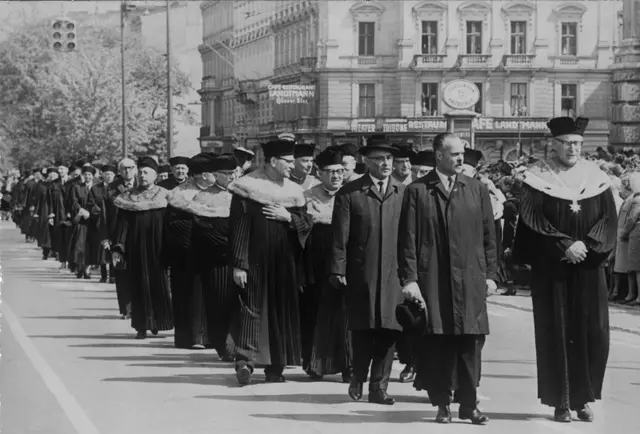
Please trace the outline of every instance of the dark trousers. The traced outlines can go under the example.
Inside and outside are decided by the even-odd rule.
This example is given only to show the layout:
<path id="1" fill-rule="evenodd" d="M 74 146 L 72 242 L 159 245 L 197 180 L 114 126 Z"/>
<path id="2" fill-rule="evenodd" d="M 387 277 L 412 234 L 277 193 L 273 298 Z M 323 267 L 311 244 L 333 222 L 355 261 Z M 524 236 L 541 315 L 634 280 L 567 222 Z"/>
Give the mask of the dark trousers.
<path id="1" fill-rule="evenodd" d="M 354 375 L 357 381 L 366 382 L 370 365 L 371 371 L 369 385 L 369 391 L 383 390 L 387 389 L 392 367 L 395 348 L 395 344 L 400 332 L 394 330 L 384 329 L 372 329 L 368 330 L 352 330 L 353 369 Z"/>
<path id="2" fill-rule="evenodd" d="M 236 371 L 243 366 L 248 366 L 253 373 L 255 366 L 255 361 L 251 360 L 246 356 L 240 354 L 236 354 L 235 367 Z M 285 366 L 281 365 L 267 365 L 264 370 L 266 375 L 282 375 L 284 370 Z"/>
<path id="3" fill-rule="evenodd" d="M 413 366 L 415 365 L 415 352 L 414 348 L 415 344 L 415 336 L 408 333 L 400 333 L 396 344 L 396 348 L 398 356 L 399 362 L 404 365 Z"/>
<path id="4" fill-rule="evenodd" d="M 475 408 L 477 404 L 477 393 L 476 389 L 479 382 L 482 345 L 484 341 L 485 335 L 430 335 L 425 338 L 425 357 L 419 368 L 425 370 L 426 387 L 431 403 L 435 406 L 441 406 L 450 405 L 452 401 L 452 391 L 456 390 L 456 401 L 465 407 Z"/>
<path id="5" fill-rule="evenodd" d="M 120 313 L 121 315 L 125 315 L 131 312 L 131 285 L 128 270 L 115 270 L 114 268 L 113 272 L 115 276 L 116 281 L 115 282 L 117 299 Z"/>

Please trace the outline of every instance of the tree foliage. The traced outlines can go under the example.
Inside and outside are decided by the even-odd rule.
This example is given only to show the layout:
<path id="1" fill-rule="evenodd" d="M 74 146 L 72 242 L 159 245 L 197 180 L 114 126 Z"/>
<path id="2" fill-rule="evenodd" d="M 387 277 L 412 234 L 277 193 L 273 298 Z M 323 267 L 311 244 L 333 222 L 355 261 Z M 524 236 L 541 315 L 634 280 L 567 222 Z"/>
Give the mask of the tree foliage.
<path id="1" fill-rule="evenodd" d="M 49 46 L 48 23 L 43 22 L 12 32 L 0 46 L 0 138 L 8 145 L 13 163 L 21 168 L 52 163 L 58 159 L 69 161 L 80 158 L 100 159 L 105 161 L 121 157 L 122 137 L 120 38 L 119 29 L 78 24 L 79 50 L 69 53 L 54 52 Z M 162 156 L 166 147 L 167 92 L 166 55 L 153 49 L 143 46 L 139 36 L 133 35 L 125 38 L 125 89 L 129 154 L 140 155 L 151 153 Z M 187 92 L 190 84 L 184 73 L 175 67 L 172 70 L 172 90 L 177 98 Z M 179 116 L 185 107 L 177 106 L 173 111 Z"/>

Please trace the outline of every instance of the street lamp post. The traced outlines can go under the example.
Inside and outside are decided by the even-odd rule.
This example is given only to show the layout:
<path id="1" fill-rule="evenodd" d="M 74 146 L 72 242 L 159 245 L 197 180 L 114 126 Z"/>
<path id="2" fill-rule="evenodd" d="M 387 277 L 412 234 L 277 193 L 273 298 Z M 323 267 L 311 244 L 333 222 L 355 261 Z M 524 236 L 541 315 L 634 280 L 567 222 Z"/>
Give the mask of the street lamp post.
<path id="1" fill-rule="evenodd" d="M 127 158 L 127 125 L 126 102 L 126 88 L 125 81 L 126 77 L 125 64 L 125 34 L 124 30 L 125 26 L 125 15 L 127 6 L 125 0 L 121 0 L 121 5 L 120 11 L 121 29 L 121 89 L 122 95 L 121 100 L 122 122 L 122 157 Z"/>
<path id="2" fill-rule="evenodd" d="M 167 158 L 172 158 L 173 150 L 173 112 L 173 101 L 171 81 L 171 54 L 170 21 L 170 0 L 166 0 L 167 9 L 166 14 L 166 32 L 167 54 L 166 52 L 167 60 Z"/>

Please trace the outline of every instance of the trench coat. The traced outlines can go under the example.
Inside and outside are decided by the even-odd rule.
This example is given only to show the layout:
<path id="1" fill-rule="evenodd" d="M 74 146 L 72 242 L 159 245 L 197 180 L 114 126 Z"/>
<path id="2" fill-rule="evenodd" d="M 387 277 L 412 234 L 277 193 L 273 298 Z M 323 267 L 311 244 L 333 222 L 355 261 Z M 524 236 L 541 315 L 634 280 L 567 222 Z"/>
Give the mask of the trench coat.
<path id="1" fill-rule="evenodd" d="M 402 330 L 395 317 L 395 307 L 404 300 L 397 274 L 397 256 L 398 222 L 405 185 L 391 177 L 383 198 L 370 176 L 364 176 L 345 185 L 336 195 L 332 218 L 332 227 L 333 237 L 330 269 L 332 274 L 345 276 L 347 283 L 345 296 L 348 322 L 350 330 L 360 330 L 381 329 Z"/>
<path id="2" fill-rule="evenodd" d="M 449 194 L 435 170 L 408 186 L 405 192 L 399 224 L 398 249 L 399 278 L 402 283 L 417 282 L 426 303 L 428 316 L 427 333 L 434 334 L 459 335 L 465 334 L 480 335 L 489 334 L 489 329 L 486 302 L 486 279 L 496 280 L 498 271 L 494 220 L 489 192 L 481 182 L 461 174 L 457 176 L 453 189 Z"/>

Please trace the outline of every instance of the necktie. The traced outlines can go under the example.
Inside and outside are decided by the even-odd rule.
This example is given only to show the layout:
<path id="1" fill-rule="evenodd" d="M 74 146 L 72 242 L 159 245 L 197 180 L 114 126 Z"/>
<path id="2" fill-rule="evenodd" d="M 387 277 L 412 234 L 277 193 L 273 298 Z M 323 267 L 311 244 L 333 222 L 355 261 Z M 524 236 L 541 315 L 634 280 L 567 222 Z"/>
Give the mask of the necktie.
<path id="1" fill-rule="evenodd" d="M 379 181 L 378 184 L 379 188 L 379 192 L 382 194 L 384 194 L 384 183 L 383 181 Z"/>
<path id="2" fill-rule="evenodd" d="M 448 178 L 448 186 L 447 188 L 450 193 L 453 187 L 454 182 L 454 178 L 455 177 L 451 176 L 449 177 Z"/>

